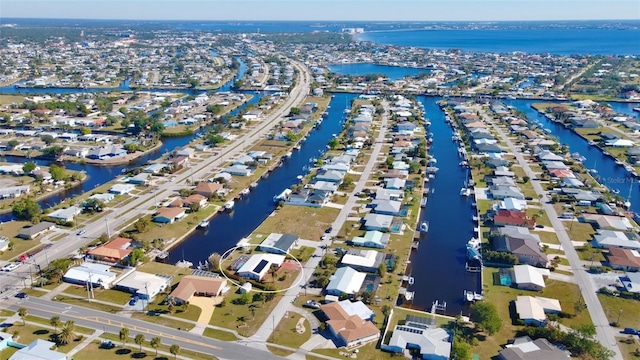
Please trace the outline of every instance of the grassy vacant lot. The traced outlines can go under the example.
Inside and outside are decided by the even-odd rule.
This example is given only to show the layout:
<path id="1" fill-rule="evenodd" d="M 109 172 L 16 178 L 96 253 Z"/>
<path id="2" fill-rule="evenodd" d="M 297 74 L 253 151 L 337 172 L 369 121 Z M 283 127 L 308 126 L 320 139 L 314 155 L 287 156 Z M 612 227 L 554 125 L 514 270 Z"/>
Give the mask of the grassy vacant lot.
<path id="1" fill-rule="evenodd" d="M 320 208 L 315 208 L 300 206 L 295 206 L 285 205 L 284 207 L 276 211 L 263 222 L 254 232 L 267 235 L 271 233 L 288 233 L 296 235 L 303 239 L 314 240 L 319 240 L 324 232 L 333 222 L 339 213 L 339 209 L 326 207 Z"/>
<path id="2" fill-rule="evenodd" d="M 531 233 L 539 235 L 542 242 L 548 244 L 559 244 L 559 241 L 557 236 L 555 232 L 541 231 L 532 231 Z"/>
<path id="3" fill-rule="evenodd" d="M 146 313 L 136 312 L 131 315 L 131 318 L 137 319 L 149 322 L 176 329 L 191 330 L 195 324 L 187 322 L 173 319 L 168 317 L 147 315 Z M 177 309 L 173 316 L 179 317 Z M 150 305 L 150 309 L 154 310 L 154 304 Z M 198 308 L 194 306 L 190 306 L 190 308 Z"/>
<path id="4" fill-rule="evenodd" d="M 190 275 L 193 270 L 178 267 L 173 265 L 150 261 L 137 268 L 139 271 L 152 274 L 159 274 L 168 275 L 173 277 L 172 284 L 173 285 L 179 282 L 182 276 Z"/>
<path id="5" fill-rule="evenodd" d="M 293 348 L 298 348 L 310 339 L 311 334 L 309 322 L 300 315 L 296 313 L 289 313 L 289 317 L 282 318 L 267 341 L 273 343 Z M 296 325 L 301 318 L 304 319 L 303 326 L 305 331 L 301 334 L 297 332 Z"/>
<path id="6" fill-rule="evenodd" d="M 94 291 L 94 296 L 96 300 L 108 302 L 120 305 L 124 305 L 131 299 L 131 294 L 121 291 L 111 289 L 107 290 L 100 288 L 96 288 Z M 87 291 L 85 287 L 81 286 L 71 286 L 62 292 L 64 293 L 81 297 L 87 297 Z"/>
<path id="7" fill-rule="evenodd" d="M 636 300 L 598 294 L 598 297 L 610 323 L 619 321 L 618 328 L 630 327 L 637 328 L 640 323 L 640 306 L 640 302 Z M 619 313 L 622 309 L 622 314 Z"/>
<path id="8" fill-rule="evenodd" d="M 197 306 L 176 306 L 174 309 L 174 313 L 172 316 L 189 320 L 193 321 L 197 321 L 201 313 L 202 309 Z M 161 299 L 164 297 L 158 296 L 155 301 L 148 305 L 148 309 L 156 312 L 165 314 L 169 314 L 169 310 L 167 305 L 160 305 Z"/>
<path id="9" fill-rule="evenodd" d="M 570 239 L 574 241 L 588 241 L 592 239 L 592 236 L 595 232 L 591 224 L 585 223 L 581 223 L 575 220 L 574 221 L 564 222 L 565 228 L 567 229 Z"/>
<path id="10" fill-rule="evenodd" d="M 283 298 L 277 295 L 273 300 L 265 302 L 256 301 L 245 305 L 239 305 L 233 304 L 233 299 L 241 297 L 235 294 L 227 294 L 226 299 L 225 306 L 216 308 L 209 324 L 215 326 L 236 330 L 240 336 L 252 336 L 266 319 L 275 305 Z M 252 308 L 254 312 L 251 312 Z"/>
<path id="11" fill-rule="evenodd" d="M 546 280 L 547 286 L 542 292 L 526 291 L 494 284 L 493 279 L 493 274 L 499 270 L 492 268 L 487 267 L 483 273 L 484 284 L 483 284 L 485 300 L 495 305 L 503 321 L 502 329 L 498 333 L 487 337 L 474 348 L 473 352 L 479 354 L 481 359 L 489 359 L 496 355 L 509 338 L 513 337 L 518 329 L 523 326 L 514 325 L 514 320 L 516 320 L 510 311 L 510 301 L 515 300 L 518 295 L 539 296 L 558 299 L 560 301 L 563 311 L 571 314 L 575 314 L 574 305 L 581 297 L 578 287 L 576 285 L 553 280 Z M 586 310 L 581 312 L 573 318 L 565 319 L 561 319 L 561 323 L 567 326 L 572 326 L 586 324 L 590 324 L 591 320 Z"/>
<path id="12" fill-rule="evenodd" d="M 236 335 L 230 332 L 211 328 L 209 327 L 208 327 L 204 329 L 203 335 L 205 336 L 220 340 L 227 341 L 235 341 L 239 339 Z"/>

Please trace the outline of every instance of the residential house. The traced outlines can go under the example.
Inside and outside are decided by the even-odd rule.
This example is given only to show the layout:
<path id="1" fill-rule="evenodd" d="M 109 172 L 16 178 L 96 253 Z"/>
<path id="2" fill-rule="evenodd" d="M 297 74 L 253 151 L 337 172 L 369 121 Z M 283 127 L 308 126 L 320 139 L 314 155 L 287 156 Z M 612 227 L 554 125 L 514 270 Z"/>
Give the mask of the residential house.
<path id="1" fill-rule="evenodd" d="M 375 195 L 375 199 L 378 200 L 390 200 L 397 201 L 403 199 L 405 193 L 401 190 L 389 189 L 377 189 Z"/>
<path id="2" fill-rule="evenodd" d="M 70 207 L 54 211 L 46 215 L 46 217 L 55 221 L 70 222 L 74 220 L 74 217 L 82 212 L 82 207 L 74 206 L 70 206 Z"/>
<path id="3" fill-rule="evenodd" d="M 259 281 L 261 281 L 268 272 L 273 267 L 279 268 L 285 260 L 285 255 L 269 254 L 254 254 L 239 268 L 237 273 L 239 276 Z"/>
<path id="4" fill-rule="evenodd" d="M 135 185 L 131 184 L 115 184 L 109 189 L 109 193 L 115 194 L 118 195 L 123 195 L 128 194 L 135 189 Z"/>
<path id="5" fill-rule="evenodd" d="M 171 207 L 161 208 L 157 209 L 157 212 L 153 219 L 153 222 L 161 223 L 165 224 L 168 223 L 172 223 L 181 219 L 186 216 L 186 212 L 183 208 Z"/>
<path id="6" fill-rule="evenodd" d="M 385 254 L 374 250 L 365 250 L 351 249 L 343 256 L 339 263 L 343 266 L 348 266 L 358 271 L 373 273 L 378 273 L 380 265 L 385 261 Z"/>
<path id="7" fill-rule="evenodd" d="M 380 346 L 382 350 L 397 353 L 404 353 L 406 349 L 420 354 L 414 358 L 425 360 L 446 360 L 450 359 L 452 344 L 452 336 L 447 330 L 437 327 L 435 323 L 432 319 L 420 317 L 412 315 L 407 315 L 404 324 L 395 326 L 388 344 Z"/>
<path id="8" fill-rule="evenodd" d="M 640 271 L 640 251 L 636 250 L 625 249 L 619 248 L 610 248 L 608 254 L 605 254 L 607 261 L 608 265 L 612 268 L 616 270 L 629 271 Z"/>
<path id="9" fill-rule="evenodd" d="M 542 359 L 549 360 L 568 360 L 571 356 L 566 350 L 562 350 L 558 347 L 551 344 L 546 338 L 540 338 L 533 340 L 527 336 L 515 338 L 498 353 L 498 360 L 538 360 Z"/>
<path id="10" fill-rule="evenodd" d="M 87 156 L 89 159 L 102 160 L 106 160 L 117 157 L 121 157 L 127 155 L 127 151 L 123 147 L 122 145 L 111 145 L 95 148 L 90 150 Z"/>
<path id="11" fill-rule="evenodd" d="M 142 172 L 128 179 L 128 183 L 138 185 L 146 185 L 149 183 L 149 179 L 151 175 L 150 173 Z"/>
<path id="12" fill-rule="evenodd" d="M 499 236 L 494 239 L 492 244 L 494 251 L 507 252 L 515 255 L 518 259 L 519 263 L 545 267 L 548 262 L 547 256 L 541 249 L 540 242 L 530 238 L 516 238 L 508 236 Z"/>
<path id="13" fill-rule="evenodd" d="M 299 243 L 299 237 L 291 234 L 286 234 L 272 233 L 267 236 L 267 238 L 260 243 L 258 249 L 262 251 L 278 254 L 286 254 L 294 247 Z"/>
<path id="14" fill-rule="evenodd" d="M 5 187 L 0 189 L 0 199 L 13 199 L 29 193 L 30 189 L 30 185 L 22 185 L 20 186 L 15 186 Z"/>
<path id="15" fill-rule="evenodd" d="M 636 294 L 640 294 L 640 273 L 635 272 L 631 273 L 626 271 L 625 276 L 621 276 L 620 278 L 622 285 L 626 292 Z"/>
<path id="16" fill-rule="evenodd" d="M 625 217 L 607 215 L 593 214 L 583 214 L 583 218 L 586 222 L 590 223 L 598 229 L 607 229 L 623 231 L 629 231 L 634 230 L 634 227 L 629 220 Z"/>
<path id="17" fill-rule="evenodd" d="M 220 193 L 223 188 L 223 185 L 219 183 L 215 182 L 204 182 L 202 181 L 198 183 L 198 185 L 194 188 L 195 193 L 208 198 L 216 194 Z"/>
<path id="18" fill-rule="evenodd" d="M 18 238 L 27 239 L 32 239 L 36 238 L 53 229 L 56 225 L 55 223 L 44 221 L 39 222 L 39 223 L 22 229 L 17 236 Z"/>
<path id="19" fill-rule="evenodd" d="M 7 360 L 38 360 L 42 359 L 51 360 L 67 360 L 67 354 L 53 350 L 57 345 L 53 342 L 41 339 L 36 339 L 27 345 L 21 348 L 11 355 Z"/>
<path id="20" fill-rule="evenodd" d="M 171 292 L 170 297 L 176 300 L 178 304 L 188 303 L 194 296 L 207 297 L 212 297 L 219 296 L 229 289 L 226 278 L 222 277 L 199 276 L 195 275 L 187 275 L 181 279 L 177 287 Z"/>
<path id="21" fill-rule="evenodd" d="M 253 170 L 248 166 L 239 164 L 235 164 L 235 165 L 230 166 L 223 169 L 221 170 L 232 175 L 241 176 L 251 176 L 253 172 Z"/>
<path id="22" fill-rule="evenodd" d="M 345 266 L 336 270 L 335 274 L 331 276 L 330 281 L 326 288 L 326 293 L 330 295 L 340 296 L 342 294 L 352 295 L 357 293 L 360 289 L 365 279 L 366 275 L 365 273 L 359 272 L 349 266 Z"/>
<path id="23" fill-rule="evenodd" d="M 399 216 L 401 211 L 402 205 L 401 201 L 375 199 L 371 202 L 369 206 L 373 208 L 373 212 L 377 214 L 389 215 L 392 216 Z"/>
<path id="24" fill-rule="evenodd" d="M 595 248 L 615 249 L 616 248 L 640 251 L 640 237 L 636 234 L 632 232 L 629 232 L 599 229 L 597 234 L 594 235 L 592 243 Z"/>
<path id="25" fill-rule="evenodd" d="M 171 288 L 171 283 L 173 279 L 171 276 L 159 274 L 151 274 L 135 270 L 118 279 L 113 288 L 136 295 L 139 298 L 151 301 L 159 294 Z"/>
<path id="26" fill-rule="evenodd" d="M 118 237 L 113 240 L 108 242 L 93 249 L 87 251 L 87 255 L 91 256 L 94 259 L 111 263 L 116 263 L 121 261 L 128 257 L 132 250 L 130 248 L 132 239 Z"/>
<path id="27" fill-rule="evenodd" d="M 514 186 L 492 186 L 488 189 L 493 199 L 499 200 L 507 198 L 513 198 L 521 200 L 524 200 L 525 198 L 519 188 Z"/>
<path id="28" fill-rule="evenodd" d="M 326 323 L 331 333 L 336 339 L 339 344 L 348 348 L 365 344 L 377 340 L 380 335 L 380 331 L 371 321 L 363 319 L 358 314 L 349 314 L 344 308 L 345 304 L 342 302 L 334 302 L 320 306 L 322 311 L 326 317 Z"/>
<path id="29" fill-rule="evenodd" d="M 522 296 L 518 296 L 514 302 L 515 304 L 515 310 L 519 318 L 523 321 L 525 325 L 543 326 L 547 323 L 546 314 L 551 313 L 557 313 L 563 310 L 562 309 L 559 301 L 560 300 L 542 297 Z"/>
<path id="30" fill-rule="evenodd" d="M 386 233 L 383 233 L 379 231 L 367 231 L 363 237 L 354 237 L 351 243 L 355 246 L 358 246 L 374 248 L 384 248 L 389 244 L 390 235 Z"/>
<path id="31" fill-rule="evenodd" d="M 532 229 L 535 225 L 535 220 L 528 218 L 525 212 L 520 211 L 508 210 L 498 210 L 493 216 L 493 222 L 495 226 L 504 226 L 508 225 L 526 227 Z"/>
<path id="32" fill-rule="evenodd" d="M 511 278 L 512 282 L 512 286 L 522 290 L 541 291 L 545 288 L 545 283 L 544 278 L 549 276 L 551 270 L 538 268 L 524 264 L 522 265 L 514 265 L 512 269 L 512 274 Z"/>
<path id="33" fill-rule="evenodd" d="M 364 225 L 364 230 L 390 231 L 393 220 L 393 216 L 388 215 L 368 213 L 363 219 Z"/>

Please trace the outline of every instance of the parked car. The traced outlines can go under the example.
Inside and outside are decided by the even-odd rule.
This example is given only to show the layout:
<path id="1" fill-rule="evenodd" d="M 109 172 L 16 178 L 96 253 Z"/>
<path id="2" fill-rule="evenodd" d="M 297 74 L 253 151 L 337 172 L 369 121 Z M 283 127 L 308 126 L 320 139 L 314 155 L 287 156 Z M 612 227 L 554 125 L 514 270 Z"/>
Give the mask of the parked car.
<path id="1" fill-rule="evenodd" d="M 623 328 L 625 329 L 621 332 L 624 334 L 638 335 L 638 331 L 636 329 L 632 328 Z"/>
<path id="2" fill-rule="evenodd" d="M 27 299 L 29 298 L 28 294 L 24 292 L 20 292 L 15 295 L 15 297 L 22 299 Z"/>
<path id="3" fill-rule="evenodd" d="M 131 306 L 135 306 L 138 300 L 138 297 L 132 297 L 130 301 L 129 300 L 129 305 Z"/>
<path id="4" fill-rule="evenodd" d="M 104 340 L 106 341 L 102 341 L 100 345 L 100 348 L 107 349 L 111 349 L 115 347 L 115 345 L 112 341 Z"/>
<path id="5" fill-rule="evenodd" d="M 308 300 L 304 305 L 304 307 L 306 307 L 314 309 L 318 309 L 320 308 L 320 304 L 317 302 L 313 300 Z"/>

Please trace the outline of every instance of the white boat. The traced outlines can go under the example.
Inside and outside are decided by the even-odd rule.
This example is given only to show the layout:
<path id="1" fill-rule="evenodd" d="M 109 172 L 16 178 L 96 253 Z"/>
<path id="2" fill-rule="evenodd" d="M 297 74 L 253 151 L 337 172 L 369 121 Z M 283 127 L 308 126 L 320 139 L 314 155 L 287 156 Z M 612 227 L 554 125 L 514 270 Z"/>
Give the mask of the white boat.
<path id="1" fill-rule="evenodd" d="M 256 182 L 254 182 L 250 184 L 250 188 L 256 188 L 258 185 L 258 183 Z"/>
<path id="2" fill-rule="evenodd" d="M 462 196 L 470 196 L 471 192 L 471 189 L 464 187 L 462 189 L 461 187 L 460 194 Z"/>
<path id="3" fill-rule="evenodd" d="M 240 194 L 244 196 L 244 195 L 248 195 L 250 193 L 250 189 L 248 188 L 246 188 L 242 190 L 241 189 Z"/>
<path id="4" fill-rule="evenodd" d="M 292 152 L 288 151 L 290 152 L 285 153 L 284 157 L 286 158 L 290 158 L 292 156 Z"/>
<path id="5" fill-rule="evenodd" d="M 292 190 L 287 188 L 287 189 L 284 190 L 279 194 L 273 197 L 274 204 L 275 203 L 277 203 L 282 200 L 286 200 L 288 196 L 292 193 Z"/>
<path id="6" fill-rule="evenodd" d="M 617 189 L 613 189 L 611 192 L 615 194 L 619 194 L 621 192 Z"/>
<path id="7" fill-rule="evenodd" d="M 640 107 L 635 107 L 634 106 L 633 111 L 640 112 Z"/>
<path id="8" fill-rule="evenodd" d="M 420 231 L 424 233 L 428 232 L 429 226 L 428 222 L 422 222 L 420 226 Z"/>
<path id="9" fill-rule="evenodd" d="M 200 228 L 207 228 L 209 226 L 209 222 L 210 221 L 204 220 L 200 222 L 197 227 Z"/>
<path id="10" fill-rule="evenodd" d="M 423 208 L 426 207 L 427 202 L 427 198 L 425 197 L 421 199 L 420 206 L 421 207 Z"/>
<path id="11" fill-rule="evenodd" d="M 414 283 L 414 279 L 413 277 L 409 277 L 408 282 L 409 285 L 413 285 Z"/>
<path id="12" fill-rule="evenodd" d="M 228 200 L 224 205 L 224 209 L 227 210 L 232 210 L 235 204 L 236 203 L 232 200 Z"/>

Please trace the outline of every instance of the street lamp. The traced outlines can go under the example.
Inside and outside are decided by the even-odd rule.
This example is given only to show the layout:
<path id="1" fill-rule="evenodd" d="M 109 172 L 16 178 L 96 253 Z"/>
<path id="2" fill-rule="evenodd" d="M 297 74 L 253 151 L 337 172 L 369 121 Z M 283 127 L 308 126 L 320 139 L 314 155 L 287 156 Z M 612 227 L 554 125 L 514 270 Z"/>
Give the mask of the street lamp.
<path id="1" fill-rule="evenodd" d="M 619 311 L 617 322 L 618 327 L 619 325 L 619 323 L 621 315 L 623 311 L 622 307 Z"/>
<path id="2" fill-rule="evenodd" d="M 108 218 L 105 217 L 104 220 L 106 225 L 107 235 L 110 240 L 111 236 L 111 235 L 109 227 Z"/>

